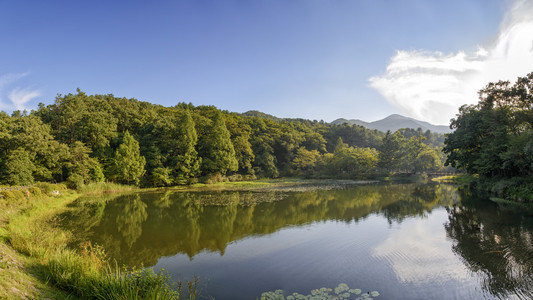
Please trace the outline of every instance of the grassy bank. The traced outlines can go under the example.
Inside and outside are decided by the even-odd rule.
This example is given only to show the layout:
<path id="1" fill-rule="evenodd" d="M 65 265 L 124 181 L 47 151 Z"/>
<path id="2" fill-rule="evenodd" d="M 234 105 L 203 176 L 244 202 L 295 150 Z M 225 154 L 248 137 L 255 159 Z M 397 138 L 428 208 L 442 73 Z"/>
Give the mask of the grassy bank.
<path id="1" fill-rule="evenodd" d="M 95 245 L 85 243 L 78 249 L 70 249 L 65 246 L 72 242 L 72 233 L 62 229 L 58 226 L 57 216 L 70 209 L 69 204 L 82 195 L 99 194 L 94 201 L 105 201 L 115 195 L 102 195 L 111 192 L 126 192 L 153 191 L 158 189 L 140 189 L 135 187 L 104 183 L 83 186 L 76 190 L 68 190 L 63 184 L 37 184 L 31 187 L 3 187 L 0 205 L 0 299 L 40 298 L 63 299 L 68 298 L 125 299 L 182 299 L 180 283 L 172 284 L 168 275 L 161 273 L 156 274 L 151 270 L 127 270 L 108 260 L 105 255 L 105 250 Z M 245 191 L 251 190 L 272 191 L 301 191 L 334 188 L 344 185 L 360 184 L 366 182 L 347 180 L 312 180 L 295 178 L 246 181 L 223 181 L 211 184 L 196 184 L 189 186 L 180 186 L 164 189 L 177 191 L 206 190 L 222 190 Z M 196 283 L 188 283 L 185 288 L 193 300 L 196 293 Z"/>
<path id="2" fill-rule="evenodd" d="M 19 191 L 15 189 L 2 191 L 0 219 L 0 299 L 33 299 L 37 298 L 66 299 L 78 298 L 101 299 L 180 299 L 181 287 L 172 285 L 169 276 L 163 273 L 156 274 L 151 270 L 125 270 L 106 260 L 104 249 L 87 244 L 77 251 L 65 247 L 71 237 L 71 233 L 57 228 L 55 216 L 68 209 L 67 205 L 83 194 L 77 191 L 68 190 L 62 185 L 47 184 L 31 191 L 29 197 L 25 190 Z M 128 187 L 100 185 L 86 188 L 85 193 L 105 192 L 112 190 L 131 190 L 135 188 Z M 194 284 L 190 284 L 191 291 L 194 296 Z"/>

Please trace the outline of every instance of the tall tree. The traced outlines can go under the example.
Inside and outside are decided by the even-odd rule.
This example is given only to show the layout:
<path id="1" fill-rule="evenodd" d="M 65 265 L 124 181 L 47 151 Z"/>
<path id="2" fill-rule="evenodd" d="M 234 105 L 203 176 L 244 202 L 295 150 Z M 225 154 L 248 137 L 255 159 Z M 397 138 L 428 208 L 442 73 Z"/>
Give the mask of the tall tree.
<path id="1" fill-rule="evenodd" d="M 194 121 L 189 110 L 186 108 L 177 127 L 178 132 L 177 137 L 177 154 L 174 159 L 174 177 L 178 180 L 184 180 L 199 175 L 201 161 L 196 150 L 197 141 L 198 139 Z"/>
<path id="2" fill-rule="evenodd" d="M 34 179 L 32 174 L 35 168 L 35 167 L 31 160 L 31 156 L 29 152 L 21 148 L 19 148 L 11 152 L 7 157 L 5 165 L 2 170 L 4 181 L 11 185 L 29 185 L 34 183 Z"/>
<path id="3" fill-rule="evenodd" d="M 533 72 L 524 77 L 519 78 L 515 84 L 505 81 L 490 83 L 479 92 L 479 101 L 477 105 L 462 106 L 456 118 L 452 120 L 450 127 L 456 130 L 447 136 L 443 151 L 448 154 L 446 164 L 465 169 L 467 172 L 487 177 L 501 176 L 506 177 L 530 175 L 533 171 L 532 160 L 526 156 L 532 144 L 533 124 Z"/>
<path id="4" fill-rule="evenodd" d="M 235 151 L 231 141 L 230 134 L 225 124 L 224 117 L 221 112 L 217 111 L 213 120 L 213 124 L 203 141 L 202 148 L 204 154 L 202 162 L 202 168 L 204 173 L 209 174 L 213 174 L 218 173 L 223 175 L 230 171 L 238 171 L 238 163 L 235 155 Z"/>
<path id="5" fill-rule="evenodd" d="M 144 157 L 140 155 L 139 144 L 134 137 L 130 135 L 127 130 L 124 134 L 123 141 L 116 151 L 114 165 L 114 177 L 119 181 L 129 183 L 133 182 L 138 185 L 141 178 L 145 171 L 144 168 L 146 161 Z"/>
<path id="6" fill-rule="evenodd" d="M 382 141 L 380 149 L 378 166 L 383 170 L 390 172 L 398 171 L 401 165 L 404 154 L 404 148 L 406 143 L 403 135 L 398 130 L 393 134 L 389 131 L 387 131 Z"/>

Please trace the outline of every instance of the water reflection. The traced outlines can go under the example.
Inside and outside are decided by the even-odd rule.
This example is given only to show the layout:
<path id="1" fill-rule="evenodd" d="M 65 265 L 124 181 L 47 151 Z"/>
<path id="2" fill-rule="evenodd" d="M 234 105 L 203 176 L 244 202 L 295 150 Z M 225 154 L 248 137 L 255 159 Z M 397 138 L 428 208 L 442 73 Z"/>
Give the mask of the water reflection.
<path id="1" fill-rule="evenodd" d="M 449 222 L 445 226 L 448 236 L 454 240 L 453 251 L 462 259 L 464 263 L 472 272 L 476 272 L 480 278 L 482 288 L 494 295 L 503 298 L 507 298 L 514 295 L 524 299 L 533 299 L 533 217 L 529 214 L 517 213 L 482 199 L 477 198 L 463 190 L 463 205 L 455 205 L 447 209 Z"/>
<path id="2" fill-rule="evenodd" d="M 396 230 L 395 234 L 389 236 L 372 250 L 372 255 L 378 258 L 389 262 L 398 279 L 402 282 L 406 283 L 419 284 L 429 281 L 443 283 L 449 281 L 463 280 L 469 278 L 469 273 L 464 266 L 462 262 L 454 253 L 450 251 L 450 244 L 442 230 L 442 222 L 438 221 L 446 218 L 446 210 L 440 210 L 424 217 L 428 219 L 421 223 L 419 219 L 412 219 L 404 221 Z"/>
<path id="3" fill-rule="evenodd" d="M 153 266 L 160 262 L 179 263 L 178 270 L 187 270 L 192 274 L 203 272 L 212 278 L 226 278 L 227 267 L 232 267 L 233 276 L 252 286 L 258 282 L 272 285 L 263 290 L 277 289 L 277 281 L 283 274 L 291 278 L 303 277 L 293 285 L 301 284 L 303 291 L 310 290 L 304 285 L 313 280 L 316 285 L 333 276 L 355 280 L 354 284 L 383 281 L 376 289 L 392 299 L 400 288 L 407 298 L 444 298 L 442 290 L 454 291 L 447 298 L 477 298 L 481 292 L 484 298 L 533 298 L 533 216 L 514 212 L 473 196 L 450 185 L 428 184 L 378 184 L 331 190 L 317 190 L 304 192 L 224 191 L 143 193 L 117 196 L 79 199 L 64 217 L 65 223 L 74 233 L 76 240 L 73 245 L 88 240 L 103 246 L 109 255 L 119 263 L 131 266 Z M 214 294 L 231 293 L 231 279 L 224 279 L 218 283 L 214 279 L 210 284 Z M 198 262 L 197 270 L 182 261 Z M 314 231 L 307 234 L 301 232 L 307 227 Z M 250 291 L 252 299 L 261 293 Z M 366 270 L 359 274 L 353 270 Z"/>
<path id="4" fill-rule="evenodd" d="M 224 256 L 226 247 L 229 243 L 249 236 L 269 234 L 288 226 L 301 225 L 321 221 L 334 220 L 346 222 L 357 221 L 373 213 L 381 212 L 390 223 L 399 222 L 408 217 L 422 216 L 438 205 L 449 205 L 457 200 L 450 186 L 442 185 L 422 186 L 411 184 L 403 185 L 375 185 L 335 190 L 319 190 L 303 192 L 175 192 L 122 195 L 104 202 L 89 198 L 80 199 L 66 217 L 68 227 L 73 229 L 78 242 L 88 240 L 104 246 L 108 253 L 120 263 L 132 266 L 150 266 L 155 264 L 159 257 L 181 253 L 186 254 L 192 259 L 196 254 L 205 251 L 217 252 Z M 283 199 L 283 201 L 269 201 Z"/>

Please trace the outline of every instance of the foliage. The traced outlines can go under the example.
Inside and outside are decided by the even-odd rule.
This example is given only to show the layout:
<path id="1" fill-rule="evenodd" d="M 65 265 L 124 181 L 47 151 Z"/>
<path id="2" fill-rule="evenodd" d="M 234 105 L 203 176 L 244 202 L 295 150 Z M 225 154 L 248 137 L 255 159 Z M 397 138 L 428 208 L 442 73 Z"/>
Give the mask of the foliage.
<path id="1" fill-rule="evenodd" d="M 530 182 L 521 184 L 513 184 L 507 188 L 506 179 L 530 177 L 533 172 L 533 114 L 532 106 L 533 100 L 533 72 L 524 77 L 518 78 L 514 85 L 507 81 L 500 81 L 496 83 L 490 83 L 479 92 L 479 102 L 475 105 L 465 105 L 461 107 L 456 118 L 452 120 L 450 126 L 456 130 L 447 136 L 443 150 L 448 156 L 446 164 L 463 169 L 471 174 L 479 174 L 482 181 L 489 181 L 493 184 L 484 185 L 498 196 L 506 196 L 530 202 L 530 198 L 524 196 L 533 189 Z M 494 180 L 499 181 L 495 186 Z"/>
<path id="2" fill-rule="evenodd" d="M 164 273 L 155 274 L 152 269 L 138 270 L 134 270 L 130 272 L 125 272 L 116 267 L 112 268 L 105 260 L 105 255 L 101 248 L 87 249 L 81 255 L 69 250 L 62 251 L 52 257 L 47 266 L 47 276 L 50 281 L 59 288 L 70 292 L 82 298 L 103 299 L 179 299 L 180 295 L 181 289 L 173 290 L 170 282 L 170 276 Z"/>
<path id="3" fill-rule="evenodd" d="M 207 133 L 201 141 L 202 142 L 200 148 L 203 155 L 202 168 L 204 174 L 214 174 L 219 173 L 223 175 L 230 171 L 238 171 L 238 163 L 235 154 L 235 150 L 230 138 L 230 134 L 225 124 L 224 117 L 218 110 L 215 114 L 213 121 L 213 125 L 209 128 Z"/>
<path id="4" fill-rule="evenodd" d="M 114 168 L 114 172 L 113 177 L 117 179 L 120 182 L 130 183 L 131 181 L 138 185 L 140 178 L 144 173 L 145 158 L 140 154 L 139 143 L 126 131 L 123 138 L 123 143 L 118 148 L 115 155 Z"/>
<path id="5" fill-rule="evenodd" d="M 29 152 L 23 149 L 16 149 L 7 156 L 5 165 L 2 171 L 4 174 L 5 182 L 12 185 L 29 185 L 33 183 L 34 179 L 32 173 L 35 168 L 31 160 Z"/>
<path id="6" fill-rule="evenodd" d="M 59 95 L 51 105 L 39 104 L 39 109 L 30 113 L 16 111 L 11 116 L 0 111 L 0 184 L 30 184 L 34 181 L 47 182 L 65 182 L 72 188 L 80 188 L 90 183 L 108 181 L 118 183 L 139 184 L 146 187 L 179 185 L 196 182 L 201 178 L 217 178 L 216 174 L 231 176 L 236 175 L 275 178 L 281 176 L 301 176 L 317 178 L 349 178 L 374 176 L 379 173 L 419 172 L 440 170 L 443 157 L 440 152 L 443 136 L 428 131 L 405 129 L 386 134 L 355 125 L 337 125 L 300 119 L 284 119 L 269 117 L 257 112 L 238 114 L 220 110 L 213 106 L 196 106 L 180 102 L 175 107 L 165 107 L 133 99 L 119 98 L 112 95 L 88 95 L 78 89 L 75 94 Z M 506 151 L 507 162 L 516 162 L 514 167 L 529 159 L 519 151 Z M 527 135 L 511 141 L 533 154 L 533 143 Z"/>
<path id="7" fill-rule="evenodd" d="M 80 195 L 74 194 L 58 198 L 42 197 L 37 201 L 18 206 L 25 209 L 10 215 L 6 230 L 4 234 L 4 224 L 0 224 L 0 233 L 3 238 L 8 237 L 7 241 L 0 240 L 0 247 L 3 264 L 4 254 L 9 253 L 9 258 L 20 257 L 24 254 L 24 265 L 16 261 L 7 269 L 0 268 L 6 276 L 19 276 L 16 271 L 23 268 L 30 268 L 39 271 L 31 273 L 38 278 L 39 285 L 39 291 L 32 286 L 23 286 L 19 281 L 21 277 L 8 280 L 9 284 L 17 283 L 17 288 L 21 286 L 26 289 L 21 292 L 21 298 L 35 298 L 50 297 L 55 299 L 76 297 L 94 299 L 181 299 L 181 283 L 176 286 L 171 282 L 170 276 L 163 271 L 157 274 L 151 269 L 142 270 L 136 269 L 130 270 L 110 264 L 107 260 L 103 248 L 86 243 L 82 244 L 81 251 L 69 250 L 65 248 L 70 239 L 70 233 L 55 226 L 53 217 L 65 210 L 67 205 Z M 188 284 L 189 290 L 189 299 L 194 299 L 197 294 L 197 280 Z M 17 298 L 18 289 L 11 289 L 7 293 L 8 298 Z M 5 296 L 2 282 L 0 286 L 0 298 Z M 53 286 L 68 293 L 63 294 L 49 287 Z M 49 185 L 53 188 L 62 189 L 60 185 Z"/>

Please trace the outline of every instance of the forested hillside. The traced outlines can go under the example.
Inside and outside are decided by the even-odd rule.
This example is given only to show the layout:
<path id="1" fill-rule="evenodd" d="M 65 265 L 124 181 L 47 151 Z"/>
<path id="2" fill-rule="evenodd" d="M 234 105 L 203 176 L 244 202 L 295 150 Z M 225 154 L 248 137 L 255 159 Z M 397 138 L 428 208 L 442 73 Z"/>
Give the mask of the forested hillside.
<path id="1" fill-rule="evenodd" d="M 444 136 L 427 131 L 407 129 L 385 133 L 355 125 L 338 125 L 299 119 L 280 119 L 257 112 L 245 114 L 230 113 L 211 106 L 196 106 L 180 103 L 173 107 L 165 107 L 134 99 L 118 98 L 112 95 L 88 95 L 78 90 L 77 94 L 58 96 L 52 105 L 40 104 L 38 110 L 29 113 L 16 111 L 11 115 L 0 112 L 0 180 L 1 184 L 26 185 L 37 181 L 66 182 L 73 188 L 91 182 L 108 181 L 147 186 L 166 186 L 200 181 L 217 181 L 225 176 L 233 180 L 258 177 L 298 176 L 320 178 L 359 178 L 397 172 L 421 172 L 441 169 L 444 158 L 440 150 Z"/>

